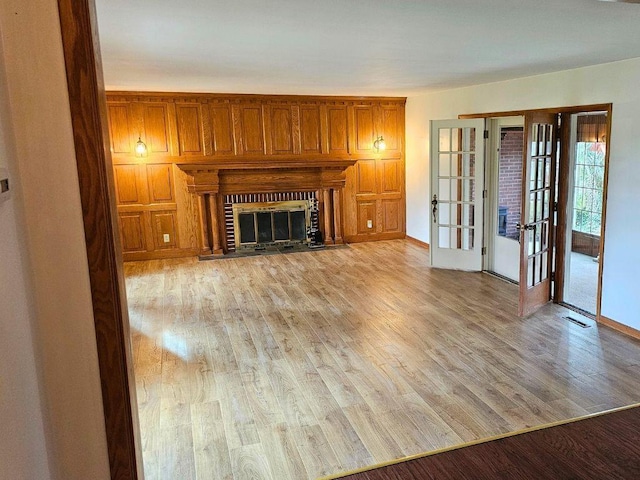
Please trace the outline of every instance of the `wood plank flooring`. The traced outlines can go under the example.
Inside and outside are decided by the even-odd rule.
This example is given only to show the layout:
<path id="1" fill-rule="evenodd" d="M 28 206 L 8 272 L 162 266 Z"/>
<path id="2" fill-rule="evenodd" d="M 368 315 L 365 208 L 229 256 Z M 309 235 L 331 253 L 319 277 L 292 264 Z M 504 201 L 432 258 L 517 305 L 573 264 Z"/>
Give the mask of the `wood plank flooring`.
<path id="1" fill-rule="evenodd" d="M 640 342 L 594 324 L 586 330 L 562 318 L 569 311 L 553 304 L 525 320 L 516 317 L 517 287 L 485 274 L 430 269 L 426 250 L 404 240 L 353 245 L 349 248 L 199 262 L 195 259 L 132 262 L 125 265 L 145 472 L 147 480 L 232 479 L 312 479 L 486 437 L 640 402 Z"/>

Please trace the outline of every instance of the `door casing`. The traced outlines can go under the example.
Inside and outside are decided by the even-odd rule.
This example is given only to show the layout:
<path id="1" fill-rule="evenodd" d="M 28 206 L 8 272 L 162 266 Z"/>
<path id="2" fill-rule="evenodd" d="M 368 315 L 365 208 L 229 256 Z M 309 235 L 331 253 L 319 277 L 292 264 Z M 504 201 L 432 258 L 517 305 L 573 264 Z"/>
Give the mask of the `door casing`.
<path id="1" fill-rule="evenodd" d="M 537 109 L 504 111 L 466 114 L 459 115 L 458 119 L 483 119 L 520 116 L 535 113 L 551 113 L 560 115 L 560 128 L 558 134 L 559 143 L 558 148 L 558 182 L 556 224 L 554 239 L 555 252 L 552 264 L 552 270 L 554 277 L 552 289 L 552 299 L 554 303 L 563 303 L 564 275 L 564 265 L 566 253 L 566 241 L 568 216 L 567 207 L 569 195 L 568 174 L 570 167 L 570 118 L 572 114 L 601 111 L 607 113 L 607 148 L 605 158 L 605 169 L 603 191 L 602 224 L 600 241 L 597 300 L 596 321 L 605 322 L 601 314 L 602 286 L 603 271 L 605 263 L 605 243 L 608 185 L 609 163 L 610 159 L 611 131 L 613 109 L 611 103 L 603 103 L 599 104 L 577 105 Z"/>

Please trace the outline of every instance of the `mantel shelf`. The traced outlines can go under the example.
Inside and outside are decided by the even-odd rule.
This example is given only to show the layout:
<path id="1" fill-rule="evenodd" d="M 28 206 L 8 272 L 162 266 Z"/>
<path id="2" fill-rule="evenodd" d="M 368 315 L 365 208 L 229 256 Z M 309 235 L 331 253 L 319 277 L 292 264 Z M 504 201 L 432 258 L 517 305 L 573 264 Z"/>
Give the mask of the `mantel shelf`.
<path id="1" fill-rule="evenodd" d="M 260 158 L 244 158 L 213 160 L 209 159 L 205 162 L 191 162 L 186 159 L 180 159 L 183 160 L 176 165 L 185 172 L 203 171 L 210 170 L 216 171 L 235 170 L 260 170 L 283 169 L 313 169 L 317 170 L 328 169 L 339 169 L 343 170 L 355 164 L 357 159 L 342 159 L 320 158 L 311 159 L 299 158 L 283 158 L 271 157 L 267 160 Z"/>

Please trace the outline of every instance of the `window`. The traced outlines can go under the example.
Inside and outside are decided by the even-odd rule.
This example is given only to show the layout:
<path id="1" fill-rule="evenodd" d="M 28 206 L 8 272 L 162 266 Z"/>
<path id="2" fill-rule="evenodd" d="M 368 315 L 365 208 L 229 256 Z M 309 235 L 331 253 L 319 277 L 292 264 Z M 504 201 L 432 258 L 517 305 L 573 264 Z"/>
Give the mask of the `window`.
<path id="1" fill-rule="evenodd" d="M 603 193 L 605 152 L 606 148 L 604 142 L 576 142 L 576 159 L 574 176 L 575 182 L 573 208 L 573 230 L 598 236 L 600 236 Z"/>

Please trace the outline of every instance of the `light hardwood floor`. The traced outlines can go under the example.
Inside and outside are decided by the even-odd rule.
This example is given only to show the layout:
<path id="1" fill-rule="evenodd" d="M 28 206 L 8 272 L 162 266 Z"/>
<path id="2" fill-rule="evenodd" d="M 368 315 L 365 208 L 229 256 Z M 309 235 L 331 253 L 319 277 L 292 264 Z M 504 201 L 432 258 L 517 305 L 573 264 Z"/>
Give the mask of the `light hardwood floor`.
<path id="1" fill-rule="evenodd" d="M 125 264 L 146 480 L 233 479 L 311 479 L 447 446 L 634 403 L 640 401 L 640 343 L 604 327 L 582 328 L 562 318 L 570 312 L 553 304 L 525 320 L 516 317 L 517 287 L 485 274 L 430 269 L 427 250 L 405 241 L 388 241 L 311 252 L 199 262 L 195 259 L 138 262 Z"/>

